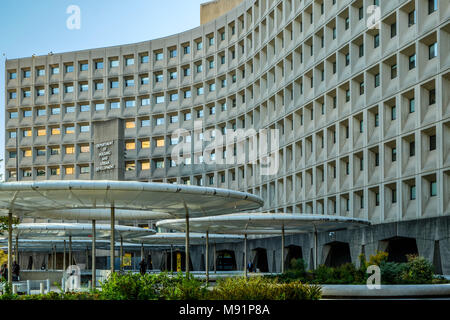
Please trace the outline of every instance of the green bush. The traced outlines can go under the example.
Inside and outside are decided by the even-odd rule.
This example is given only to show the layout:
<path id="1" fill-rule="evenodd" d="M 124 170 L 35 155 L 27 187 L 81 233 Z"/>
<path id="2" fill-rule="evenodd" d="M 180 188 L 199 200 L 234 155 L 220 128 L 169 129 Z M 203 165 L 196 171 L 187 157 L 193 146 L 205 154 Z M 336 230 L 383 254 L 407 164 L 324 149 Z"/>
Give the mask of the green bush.
<path id="1" fill-rule="evenodd" d="M 219 300 L 306 300 L 316 300 L 321 298 L 321 291 L 320 286 L 303 284 L 299 282 L 293 282 L 285 284 L 281 284 L 275 279 L 271 279 L 260 277 L 252 277 L 250 278 L 228 278 L 220 280 L 213 289 L 209 296 L 210 299 Z"/>
<path id="2" fill-rule="evenodd" d="M 381 276 L 381 282 L 384 284 L 400 284 L 404 283 L 403 278 L 403 273 L 406 267 L 406 263 L 386 262 L 381 262 L 380 266 Z"/>
<path id="3" fill-rule="evenodd" d="M 428 283 L 432 283 L 433 276 L 434 272 L 433 269 L 434 269 L 432 264 L 424 258 L 414 255 L 407 255 L 408 261 L 405 269 L 403 273 L 403 280 L 408 283 L 423 284 Z"/>

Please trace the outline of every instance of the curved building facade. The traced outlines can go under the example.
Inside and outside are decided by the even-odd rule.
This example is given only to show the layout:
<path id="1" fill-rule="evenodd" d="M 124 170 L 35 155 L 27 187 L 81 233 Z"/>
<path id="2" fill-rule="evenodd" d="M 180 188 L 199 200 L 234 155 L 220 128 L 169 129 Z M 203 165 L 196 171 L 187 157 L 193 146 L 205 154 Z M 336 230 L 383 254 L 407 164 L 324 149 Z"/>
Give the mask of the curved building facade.
<path id="1" fill-rule="evenodd" d="M 245 0 L 231 11 L 197 28 L 165 38 L 127 45 L 10 60 L 6 61 L 6 180 L 73 179 L 111 179 L 182 183 L 229 188 L 254 193 L 266 199 L 263 211 L 327 214 L 369 219 L 374 226 L 360 232 L 339 232 L 321 237 L 321 262 L 328 261 L 335 245 L 350 243 L 348 253 L 354 262 L 362 251 L 369 255 L 379 249 L 410 248 L 439 265 L 437 270 L 450 274 L 449 232 L 450 196 L 450 3 L 443 0 L 355 0 Z M 247 138 L 205 155 L 206 139 L 203 130 L 225 134 L 239 130 L 272 131 L 271 154 L 278 164 L 275 171 L 262 175 L 262 159 L 221 163 L 217 160 L 247 154 L 252 142 Z M 174 151 L 180 142 L 189 145 L 182 164 L 175 162 Z M 269 270 L 278 269 L 275 249 L 267 253 Z M 303 256 L 309 262 L 310 239 L 304 236 Z M 180 139 L 172 135 L 178 128 L 189 134 Z M 298 235 L 291 240 L 303 242 Z"/>

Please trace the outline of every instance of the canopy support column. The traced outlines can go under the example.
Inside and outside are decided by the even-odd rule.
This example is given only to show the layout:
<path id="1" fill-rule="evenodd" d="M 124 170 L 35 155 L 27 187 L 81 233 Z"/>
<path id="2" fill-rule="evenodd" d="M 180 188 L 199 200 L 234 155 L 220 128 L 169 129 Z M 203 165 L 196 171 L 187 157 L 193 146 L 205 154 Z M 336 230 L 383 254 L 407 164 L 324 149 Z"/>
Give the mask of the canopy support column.
<path id="1" fill-rule="evenodd" d="M 122 271 L 123 269 L 123 238 L 124 237 L 120 236 L 120 266 L 119 270 Z"/>
<path id="2" fill-rule="evenodd" d="M 141 254 L 140 252 L 141 257 L 141 261 L 144 260 L 144 245 L 145 244 L 141 243 Z"/>
<path id="3" fill-rule="evenodd" d="M 216 243 L 214 243 L 214 273 L 217 273 L 217 269 L 216 256 Z"/>
<path id="4" fill-rule="evenodd" d="M 18 237 L 20 236 L 16 235 L 15 242 L 15 257 L 16 263 L 20 264 L 19 263 L 19 246 L 18 241 L 19 243 L 18 239 L 19 241 Z"/>
<path id="5" fill-rule="evenodd" d="M 284 261 L 285 251 L 285 231 L 284 226 L 282 226 L 282 230 L 281 244 L 282 248 L 281 249 L 281 273 L 284 273 L 285 271 L 285 265 Z"/>
<path id="6" fill-rule="evenodd" d="M 57 255 L 56 245 L 54 245 L 53 261 L 53 269 L 56 270 L 57 270 L 57 260 L 56 253 Z"/>
<path id="7" fill-rule="evenodd" d="M 66 241 L 64 238 L 64 242 L 63 257 L 63 270 L 66 271 Z"/>
<path id="8" fill-rule="evenodd" d="M 172 274 L 173 272 L 173 246 L 171 243 L 170 248 L 170 268 Z"/>
<path id="9" fill-rule="evenodd" d="M 206 245 L 205 262 L 206 278 L 206 282 L 209 283 L 209 231 L 206 231 Z"/>
<path id="10" fill-rule="evenodd" d="M 11 286 L 12 284 L 12 213 L 13 212 L 9 211 L 8 216 L 8 282 Z"/>
<path id="11" fill-rule="evenodd" d="M 317 269 L 318 265 L 318 238 L 317 229 L 315 225 L 314 228 L 314 269 Z"/>
<path id="12" fill-rule="evenodd" d="M 69 268 L 72 264 L 72 237 L 70 234 L 69 239 Z"/>
<path id="13" fill-rule="evenodd" d="M 92 220 L 92 255 L 91 253 L 92 265 L 91 267 L 92 271 L 92 288 L 93 290 L 96 286 L 96 220 Z"/>
<path id="14" fill-rule="evenodd" d="M 247 234 L 245 234 L 244 237 L 244 274 L 247 279 L 248 274 L 247 273 Z"/>
<path id="15" fill-rule="evenodd" d="M 115 261 L 115 229 L 114 231 L 115 223 L 115 207 L 113 206 L 111 206 L 111 210 L 110 214 L 111 216 L 110 221 L 111 225 L 110 244 L 110 268 L 111 274 L 115 272 L 115 265 L 114 267 Z"/>
<path id="16" fill-rule="evenodd" d="M 186 230 L 185 249 L 185 264 L 186 276 L 190 275 L 189 274 L 189 245 L 190 241 L 189 230 L 190 229 L 189 224 L 189 211 L 187 206 L 185 202 L 184 205 L 185 209 L 186 225 Z"/>

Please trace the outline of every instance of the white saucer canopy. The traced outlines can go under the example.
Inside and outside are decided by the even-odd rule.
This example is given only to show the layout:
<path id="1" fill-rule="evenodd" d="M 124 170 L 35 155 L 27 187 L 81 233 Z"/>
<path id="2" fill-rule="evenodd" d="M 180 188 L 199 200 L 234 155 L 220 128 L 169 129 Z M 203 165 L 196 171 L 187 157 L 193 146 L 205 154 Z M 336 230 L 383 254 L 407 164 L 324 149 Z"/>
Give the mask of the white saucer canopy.
<path id="1" fill-rule="evenodd" d="M 314 232 L 315 239 L 314 240 L 314 262 L 317 268 L 317 232 L 346 229 L 359 228 L 370 224 L 368 220 L 337 216 L 308 214 L 266 213 L 239 213 L 210 217 L 204 217 L 194 218 L 189 222 L 191 230 L 197 232 L 205 232 L 233 234 L 241 234 L 245 235 L 244 251 L 245 259 L 247 255 L 247 234 L 259 235 L 278 234 L 282 234 L 282 260 L 284 257 L 284 237 L 285 233 L 309 233 Z M 160 221 L 155 225 L 158 227 L 183 231 L 187 226 L 183 219 L 170 219 Z M 284 263 L 280 263 L 284 272 Z"/>
<path id="2" fill-rule="evenodd" d="M 184 217 L 189 225 L 189 218 L 232 213 L 238 211 L 244 211 L 256 209 L 263 205 L 263 200 L 255 195 L 231 190 L 194 186 L 126 181 L 37 181 L 0 183 L 0 209 L 8 210 L 8 217 L 12 219 L 12 215 L 32 215 L 41 218 L 46 217 L 47 210 L 51 216 L 56 210 L 67 209 L 110 209 L 111 230 L 114 231 L 116 209 L 167 213 L 177 217 Z M 75 215 L 63 210 L 59 219 L 75 219 Z M 189 261 L 189 226 L 186 233 L 186 260 Z M 114 262 L 114 250 L 111 244 L 111 261 Z M 114 244 L 114 232 L 111 232 L 110 242 Z M 114 263 L 111 263 L 111 272 L 114 272 Z M 120 219 L 125 220 L 127 215 L 122 215 Z"/>

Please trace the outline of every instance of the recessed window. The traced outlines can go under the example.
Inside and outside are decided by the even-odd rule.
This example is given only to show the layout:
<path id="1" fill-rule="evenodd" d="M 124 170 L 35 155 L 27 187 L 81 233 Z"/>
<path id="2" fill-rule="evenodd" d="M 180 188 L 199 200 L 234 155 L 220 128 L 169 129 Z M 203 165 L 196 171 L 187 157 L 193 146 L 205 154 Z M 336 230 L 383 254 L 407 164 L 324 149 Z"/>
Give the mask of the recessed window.
<path id="1" fill-rule="evenodd" d="M 111 59 L 110 62 L 110 68 L 115 68 L 119 67 L 119 60 L 117 59 Z"/>
<path id="2" fill-rule="evenodd" d="M 103 82 L 95 82 L 95 90 L 102 90 L 104 89 L 104 85 Z"/>
<path id="3" fill-rule="evenodd" d="M 390 30 L 391 38 L 394 38 L 397 34 L 397 26 L 395 22 L 390 25 Z"/>
<path id="4" fill-rule="evenodd" d="M 409 155 L 410 157 L 414 157 L 415 155 L 415 141 L 411 141 L 409 144 Z"/>
<path id="5" fill-rule="evenodd" d="M 148 139 L 144 139 L 146 140 L 141 140 L 141 149 L 149 149 L 150 147 L 150 140 Z"/>
<path id="6" fill-rule="evenodd" d="M 158 61 L 162 61 L 164 57 L 163 53 L 161 52 L 159 52 L 155 54 L 155 60 Z"/>
<path id="7" fill-rule="evenodd" d="M 160 125 L 164 125 L 165 122 L 164 119 L 165 121 L 164 117 L 157 117 L 156 120 L 156 125 L 158 126 Z"/>
<path id="8" fill-rule="evenodd" d="M 73 85 L 65 85 L 65 93 L 73 93 L 74 89 Z"/>
<path id="9" fill-rule="evenodd" d="M 65 126 L 65 134 L 74 134 L 75 132 L 75 127 L 73 126 Z"/>
<path id="10" fill-rule="evenodd" d="M 186 54 L 190 54 L 190 46 L 188 45 L 186 46 L 184 46 L 183 49 L 183 53 Z"/>
<path id="11" fill-rule="evenodd" d="M 51 67 L 51 73 L 52 75 L 56 75 L 60 73 L 60 70 L 58 66 L 55 66 Z"/>
<path id="12" fill-rule="evenodd" d="M 125 108 L 131 108 L 136 107 L 136 101 L 134 100 L 126 100 L 125 103 Z"/>
<path id="13" fill-rule="evenodd" d="M 380 86 L 380 75 L 378 72 L 375 76 L 374 74 L 374 86 L 375 88 Z"/>
<path id="14" fill-rule="evenodd" d="M 83 133 L 88 133 L 90 130 L 90 126 L 88 125 L 80 125 L 80 132 Z"/>
<path id="15" fill-rule="evenodd" d="M 159 104 L 164 103 L 165 100 L 163 95 L 159 96 L 156 96 L 156 104 Z"/>
<path id="16" fill-rule="evenodd" d="M 150 105 L 150 98 L 142 98 L 141 101 L 141 106 L 146 106 Z"/>
<path id="17" fill-rule="evenodd" d="M 44 128 L 38 128 L 37 131 L 37 136 L 46 136 L 46 129 Z"/>
<path id="18" fill-rule="evenodd" d="M 416 54 L 412 54 L 414 55 L 409 56 L 409 70 L 411 70 L 415 68 L 416 66 Z"/>
<path id="19" fill-rule="evenodd" d="M 437 42 L 434 43 L 429 46 L 429 58 L 430 60 L 436 57 L 437 57 L 438 53 L 437 52 Z"/>
<path id="20" fill-rule="evenodd" d="M 89 88 L 88 84 L 80 84 L 80 92 L 86 92 L 90 89 Z"/>
<path id="21" fill-rule="evenodd" d="M 394 107 L 391 107 L 391 120 L 396 120 L 396 106 L 392 106 Z"/>
<path id="22" fill-rule="evenodd" d="M 74 72 L 74 66 L 72 65 L 66 65 L 65 67 L 65 71 L 66 73 L 70 73 Z"/>
<path id="23" fill-rule="evenodd" d="M 149 84 L 149 77 L 147 76 L 141 76 L 141 85 L 145 85 Z"/>
<path id="24" fill-rule="evenodd" d="M 164 147 L 165 143 L 164 138 L 158 138 L 160 139 L 156 139 L 156 147 Z"/>
<path id="25" fill-rule="evenodd" d="M 391 192 L 392 199 L 392 203 L 396 203 L 397 201 L 397 193 L 395 189 L 394 188 Z"/>
<path id="26" fill-rule="evenodd" d="M 394 161 L 395 163 L 397 154 L 396 150 L 397 152 L 396 148 L 392 148 L 391 151 L 391 157 L 393 163 Z"/>
<path id="27" fill-rule="evenodd" d="M 110 80 L 110 87 L 111 89 L 116 88 L 120 87 L 119 86 L 119 81 L 117 80 Z"/>
<path id="28" fill-rule="evenodd" d="M 175 49 L 171 49 L 169 52 L 170 59 L 171 58 L 176 58 L 177 56 L 177 50 Z"/>
<path id="29" fill-rule="evenodd" d="M 430 91 L 429 89 L 429 105 L 432 105 L 436 103 L 436 94 L 435 89 L 431 89 Z"/>
<path id="30" fill-rule="evenodd" d="M 95 64 L 95 68 L 96 70 L 100 70 L 104 68 L 104 64 L 103 61 L 96 61 Z"/>
<path id="31" fill-rule="evenodd" d="M 410 200 L 416 200 L 416 186 L 414 185 L 415 186 L 410 186 Z"/>
<path id="32" fill-rule="evenodd" d="M 104 103 L 96 103 L 95 106 L 95 111 L 100 111 L 105 110 L 105 106 Z"/>
<path id="33" fill-rule="evenodd" d="M 136 148 L 136 144 L 134 140 L 129 140 L 131 141 L 126 141 L 125 146 L 125 150 L 129 151 L 130 150 L 135 150 Z"/>
<path id="34" fill-rule="evenodd" d="M 75 149 L 74 146 L 65 146 L 65 154 L 73 154 L 75 153 Z"/>
<path id="35" fill-rule="evenodd" d="M 430 181 L 430 196 L 437 196 L 437 183 L 436 181 L 432 181 L 431 183 Z"/>
<path id="36" fill-rule="evenodd" d="M 43 76 L 45 76 L 45 70 L 44 68 L 41 68 L 37 69 L 37 75 L 38 77 Z"/>
<path id="37" fill-rule="evenodd" d="M 412 27 L 410 26 L 415 25 L 416 21 L 416 11 L 414 10 L 408 13 L 408 27 Z"/>
<path id="38" fill-rule="evenodd" d="M 90 153 L 90 145 L 80 145 L 80 153 Z"/>
<path id="39" fill-rule="evenodd" d="M 126 58 L 125 59 L 125 65 L 128 66 L 134 65 L 134 58 L 130 57 Z"/>
<path id="40" fill-rule="evenodd" d="M 59 127 L 55 127 L 51 128 L 51 135 L 60 135 L 61 131 Z"/>
<path id="41" fill-rule="evenodd" d="M 128 171 L 134 171 L 136 168 L 134 160 L 133 162 L 131 161 L 129 161 L 125 163 L 125 170 Z"/>
<path id="42" fill-rule="evenodd" d="M 10 72 L 9 73 L 9 79 L 12 80 L 17 78 L 17 73 L 14 71 Z"/>
<path id="43" fill-rule="evenodd" d="M 141 55 L 141 63 L 144 64 L 149 63 L 149 57 L 146 53 L 145 55 Z"/>
<path id="44" fill-rule="evenodd" d="M 430 147 L 430 151 L 436 150 L 436 135 L 432 135 L 429 137 Z"/>
<path id="45" fill-rule="evenodd" d="M 431 14 L 437 10 L 437 4 L 438 6 L 437 2 L 439 1 L 435 0 L 428 0 L 428 14 Z"/>
<path id="46" fill-rule="evenodd" d="M 415 112 L 415 99 L 413 98 L 411 99 L 409 99 L 409 112 L 411 113 Z"/>
<path id="47" fill-rule="evenodd" d="M 89 174 L 90 172 L 90 167 L 88 166 L 81 166 L 79 167 L 80 169 L 80 174 Z"/>
<path id="48" fill-rule="evenodd" d="M 170 80 L 174 80 L 177 79 L 177 71 L 171 71 L 169 74 Z"/>
<path id="49" fill-rule="evenodd" d="M 170 101 L 177 101 L 178 99 L 178 94 L 176 93 L 171 93 L 169 97 Z"/>
<path id="50" fill-rule="evenodd" d="M 395 65 L 391 65 L 391 79 L 393 79 L 397 77 L 397 64 L 393 64 Z"/>
<path id="51" fill-rule="evenodd" d="M 125 86 L 128 87 L 133 87 L 134 85 L 134 79 L 126 79 L 125 82 Z"/>
<path id="52" fill-rule="evenodd" d="M 88 71 L 88 63 L 80 63 L 80 71 Z"/>
<path id="53" fill-rule="evenodd" d="M 374 37 L 374 48 L 378 48 L 380 43 L 380 38 L 379 34 L 376 34 Z"/>
<path id="54" fill-rule="evenodd" d="M 148 119 L 142 119 L 140 123 L 141 123 L 141 127 L 150 127 L 150 120 Z"/>
<path id="55" fill-rule="evenodd" d="M 69 167 L 65 167 L 65 174 L 68 175 L 73 175 L 74 173 L 74 167 L 72 166 L 67 166 Z"/>

